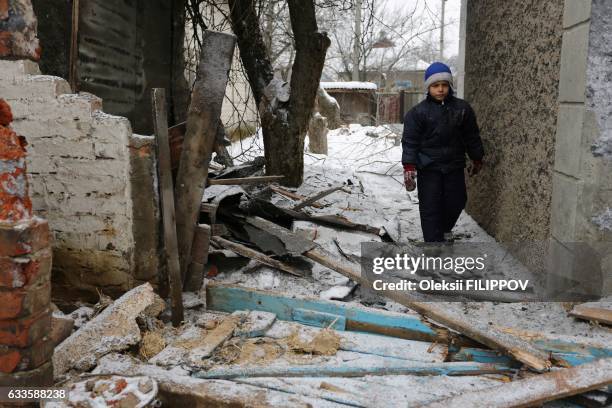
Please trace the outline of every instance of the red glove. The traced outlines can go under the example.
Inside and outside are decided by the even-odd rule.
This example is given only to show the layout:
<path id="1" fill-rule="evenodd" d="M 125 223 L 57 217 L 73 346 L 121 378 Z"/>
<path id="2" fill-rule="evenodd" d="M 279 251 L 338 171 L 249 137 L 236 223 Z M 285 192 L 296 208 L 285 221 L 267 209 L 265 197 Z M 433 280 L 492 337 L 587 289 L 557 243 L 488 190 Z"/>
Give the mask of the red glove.
<path id="1" fill-rule="evenodd" d="M 471 176 L 474 176 L 479 173 L 482 168 L 483 164 L 482 160 L 473 160 L 470 168 L 468 173 L 470 177 Z"/>
<path id="2" fill-rule="evenodd" d="M 403 165 L 404 169 L 404 182 L 406 190 L 410 192 L 410 191 L 414 191 L 416 187 L 416 175 L 417 177 L 416 166 L 413 164 L 405 164 Z"/>

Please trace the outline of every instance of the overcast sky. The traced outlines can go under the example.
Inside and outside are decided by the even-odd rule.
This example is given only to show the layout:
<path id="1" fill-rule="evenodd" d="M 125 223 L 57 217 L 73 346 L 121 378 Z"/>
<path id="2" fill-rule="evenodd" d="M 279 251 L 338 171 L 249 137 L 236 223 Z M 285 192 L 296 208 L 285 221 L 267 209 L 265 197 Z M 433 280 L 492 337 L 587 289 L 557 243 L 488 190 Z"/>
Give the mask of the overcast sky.
<path id="1" fill-rule="evenodd" d="M 459 54 L 459 33 L 461 0 L 446 0 L 445 15 L 445 20 L 446 24 L 445 31 L 445 56 L 448 57 Z M 441 9 L 441 0 L 388 0 L 388 4 L 393 7 L 409 7 L 413 8 L 416 4 L 423 5 L 426 1 L 429 8 L 439 14 Z M 439 39 L 439 32 L 435 34 L 435 38 Z"/>

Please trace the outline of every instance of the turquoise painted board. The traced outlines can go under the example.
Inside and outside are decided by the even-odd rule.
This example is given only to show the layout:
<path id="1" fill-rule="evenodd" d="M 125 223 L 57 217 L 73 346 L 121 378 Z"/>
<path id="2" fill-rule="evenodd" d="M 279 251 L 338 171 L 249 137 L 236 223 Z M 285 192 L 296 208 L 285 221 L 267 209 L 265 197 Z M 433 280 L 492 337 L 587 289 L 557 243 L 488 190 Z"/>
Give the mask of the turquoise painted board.
<path id="1" fill-rule="evenodd" d="M 239 310 L 260 310 L 275 313 L 280 320 L 293 321 L 318 327 L 327 327 L 339 316 L 333 328 L 337 330 L 346 330 L 349 323 L 364 323 L 384 328 L 397 329 L 413 334 L 415 338 L 426 340 L 435 338 L 437 333 L 415 316 L 397 314 L 334 302 L 308 298 L 296 297 L 292 298 L 270 292 L 257 290 L 229 285 L 209 284 L 207 288 L 207 307 L 211 310 L 221 311 L 230 313 Z M 556 340 L 540 339 L 532 342 L 539 348 L 551 353 L 554 358 L 563 365 L 574 366 L 586 363 L 601 358 L 612 358 L 612 349 L 602 348 Z M 516 366 L 510 363 L 511 359 L 493 351 L 475 348 L 463 348 L 455 354 L 455 361 L 470 361 Z"/>
<path id="2" fill-rule="evenodd" d="M 504 373 L 514 370 L 504 365 L 473 363 L 434 363 L 430 364 L 422 363 L 412 364 L 405 362 L 391 363 L 383 363 L 364 365 L 313 365 L 281 366 L 277 367 L 271 366 L 236 367 L 226 368 L 214 368 L 210 370 L 196 373 L 192 376 L 205 379 L 228 379 L 244 377 L 357 377 L 369 375 L 381 376 L 388 375 L 420 375 L 424 376 L 439 375 L 454 376 L 477 375 L 489 373 Z"/>
<path id="3" fill-rule="evenodd" d="M 293 321 L 307 325 L 318 327 L 328 327 L 335 330 L 346 331 L 346 318 L 343 316 L 310 310 L 304 309 L 294 309 L 292 315 Z"/>
<path id="4" fill-rule="evenodd" d="M 416 316 L 395 314 L 377 310 L 357 307 L 335 302 L 313 299 L 296 297 L 292 298 L 269 292 L 227 285 L 209 284 L 207 288 L 207 309 L 231 313 L 237 310 L 260 310 L 275 313 L 278 319 L 288 321 L 294 321 L 294 311 L 300 309 L 344 317 L 347 326 L 350 321 L 387 328 L 402 330 L 414 334 L 414 338 L 434 339 L 438 334 Z M 324 320 L 312 319 L 308 324 L 324 327 Z"/>
<path id="5" fill-rule="evenodd" d="M 608 358 L 612 357 L 612 349 L 600 348 L 555 340 L 539 340 L 535 342 L 537 347 L 550 352 L 553 360 L 558 364 L 570 366 L 576 366 L 594 361 L 601 358 Z M 483 363 L 502 364 L 512 367 L 521 366 L 508 357 L 491 350 L 464 347 L 452 354 L 453 361 L 471 361 Z"/>

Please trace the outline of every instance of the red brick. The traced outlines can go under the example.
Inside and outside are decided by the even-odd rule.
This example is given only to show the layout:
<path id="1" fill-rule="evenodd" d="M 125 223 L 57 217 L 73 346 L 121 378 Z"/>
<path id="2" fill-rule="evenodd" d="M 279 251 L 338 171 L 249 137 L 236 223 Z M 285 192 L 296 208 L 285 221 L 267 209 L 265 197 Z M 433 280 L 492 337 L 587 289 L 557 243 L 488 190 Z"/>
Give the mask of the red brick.
<path id="1" fill-rule="evenodd" d="M 0 257 L 0 289 L 5 288 L 19 288 L 31 286 L 45 282 L 50 281 L 51 272 L 52 252 L 49 247 L 32 254 L 20 257 Z"/>
<path id="2" fill-rule="evenodd" d="M 0 223 L 0 257 L 15 257 L 33 253 L 39 250 L 46 248 L 50 245 L 50 238 L 49 229 L 47 221 L 39 218 L 32 218 L 22 222 L 12 224 L 8 223 Z"/>
<path id="3" fill-rule="evenodd" d="M 52 362 L 47 362 L 42 366 L 33 370 L 9 374 L 0 373 L 0 387 L 40 387 L 53 386 L 53 367 Z"/>
<path id="4" fill-rule="evenodd" d="M 20 351 L 16 350 L 2 350 L 2 347 L 0 347 L 0 372 L 5 373 L 11 373 L 15 371 L 21 359 Z"/>
<path id="5" fill-rule="evenodd" d="M 20 347 L 27 347 L 32 345 L 44 337 L 51 330 L 51 314 L 49 310 L 46 310 L 37 315 L 15 320 L 0 320 L 0 344 L 7 346 Z"/>
<path id="6" fill-rule="evenodd" d="M 44 337 L 32 346 L 27 348 L 20 348 L 4 346 L 0 346 L 0 372 L 8 373 L 32 370 L 41 366 L 51 359 L 53 352 L 53 343 L 50 338 Z"/>
<path id="7" fill-rule="evenodd" d="M 4 20 L 8 19 L 9 15 L 9 7 L 8 0 L 0 0 L 0 20 Z"/>
<path id="8" fill-rule="evenodd" d="M 50 304 L 50 300 L 51 292 L 50 283 L 47 282 L 25 288 L 15 289 L 0 289 L 0 316 L 0 320 L 14 319 L 34 315 L 48 308 Z"/>

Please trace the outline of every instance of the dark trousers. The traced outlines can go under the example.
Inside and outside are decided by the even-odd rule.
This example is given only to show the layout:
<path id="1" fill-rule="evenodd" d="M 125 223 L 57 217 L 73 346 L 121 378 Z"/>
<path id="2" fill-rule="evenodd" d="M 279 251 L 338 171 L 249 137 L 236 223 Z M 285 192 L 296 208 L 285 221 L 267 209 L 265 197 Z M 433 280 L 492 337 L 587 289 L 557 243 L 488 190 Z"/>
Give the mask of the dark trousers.
<path id="1" fill-rule="evenodd" d="M 463 168 L 446 173 L 438 170 L 418 170 L 417 181 L 421 225 L 425 242 L 444 242 L 443 234 L 452 230 L 466 204 L 467 196 L 464 172 Z"/>

